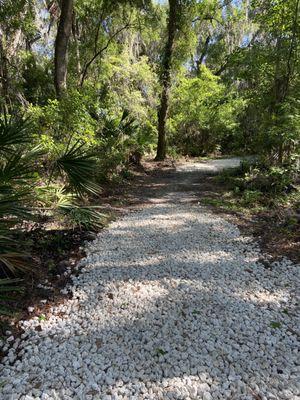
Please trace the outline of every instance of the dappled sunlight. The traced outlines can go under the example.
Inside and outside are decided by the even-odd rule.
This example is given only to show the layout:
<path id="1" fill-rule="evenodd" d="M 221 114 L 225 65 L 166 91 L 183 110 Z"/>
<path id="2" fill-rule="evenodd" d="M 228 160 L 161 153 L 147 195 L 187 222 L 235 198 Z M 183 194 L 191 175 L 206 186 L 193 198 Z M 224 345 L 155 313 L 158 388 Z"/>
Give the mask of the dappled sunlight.
<path id="1" fill-rule="evenodd" d="M 250 288 L 253 290 L 247 290 L 241 288 L 240 290 L 236 289 L 234 295 L 238 298 L 246 302 L 250 302 L 259 306 L 264 306 L 284 307 L 289 302 L 290 293 L 288 289 L 285 290 L 279 289 L 277 291 L 271 292 L 264 289 L 255 287 L 257 288 Z"/>
<path id="2" fill-rule="evenodd" d="M 181 227 L 185 226 L 186 223 L 184 219 L 184 214 L 182 217 L 182 221 L 178 220 L 172 220 L 172 217 L 165 217 L 162 215 L 158 215 L 153 218 L 148 220 L 146 219 L 142 221 L 136 222 L 134 221 L 132 225 L 133 226 L 127 224 L 122 227 L 122 226 L 118 229 L 114 229 L 113 234 L 117 235 L 121 234 L 122 235 L 128 233 L 133 234 L 134 230 L 132 232 L 132 226 L 136 229 L 140 227 L 152 229 L 158 229 L 156 228 L 165 229 L 162 223 L 164 221 L 171 221 L 168 225 L 168 229 L 180 228 Z"/>
<path id="3" fill-rule="evenodd" d="M 299 0 L 0 0 L 0 400 L 300 400 L 298 293 L 300 268 L 281 256 L 285 254 L 297 263 L 300 220 L 300 123 Z"/>
<path id="4" fill-rule="evenodd" d="M 139 387 L 140 393 L 155 389 L 156 396 L 180 393 L 197 398 L 207 391 L 226 390 L 228 384 L 240 396 L 251 393 L 256 387 L 263 388 L 271 397 L 272 393 L 262 379 L 261 373 L 255 374 L 253 370 L 261 371 L 267 361 L 264 357 L 251 355 L 251 348 L 266 346 L 268 352 L 272 355 L 280 345 L 281 333 L 274 333 L 272 341 L 268 342 L 267 335 L 260 345 L 253 340 L 252 321 L 260 315 L 261 323 L 260 328 L 267 332 L 270 315 L 256 308 L 251 298 L 241 306 L 240 300 L 219 290 L 215 285 L 208 285 L 204 282 L 177 278 L 164 281 L 144 281 L 140 286 L 129 280 L 108 283 L 100 292 L 101 296 L 97 305 L 93 305 L 94 298 L 81 298 L 76 308 L 79 316 L 90 307 L 89 318 L 79 325 L 71 318 L 59 319 L 54 325 L 49 321 L 42 322 L 43 331 L 39 333 L 55 333 L 57 344 L 64 348 L 71 347 L 83 351 L 83 358 L 78 354 L 76 360 L 71 366 L 60 356 L 60 368 L 69 368 L 75 380 L 95 382 L 88 390 L 102 391 L 113 394 L 119 392 L 121 386 L 130 393 Z M 60 398 L 64 386 L 57 382 L 48 391 L 52 396 L 56 395 Z M 276 372 L 276 363 L 270 372 L 273 376 L 272 382 L 277 384 L 282 381 L 282 376 Z M 95 368 L 91 368 L 84 356 L 84 351 L 88 351 L 89 359 L 93 361 Z M 38 375 L 31 382 L 35 385 L 41 381 Z M 225 374 L 220 374 L 221 366 L 229 368 Z M 91 296 L 95 296 L 96 288 L 92 286 Z M 40 349 L 47 350 L 46 344 L 41 343 Z M 250 357 L 248 365 L 242 364 L 245 359 Z M 282 368 L 282 360 L 277 368 Z M 203 315 L 207 320 L 203 324 Z M 221 329 L 222 337 L 218 335 Z M 243 370 L 238 369 L 243 365 Z"/>
<path id="5" fill-rule="evenodd" d="M 205 162 L 192 162 L 177 166 L 176 169 L 178 172 L 182 172 L 185 173 L 190 171 L 192 172 L 196 171 L 211 172 L 217 172 L 229 167 L 236 167 L 240 165 L 240 158 L 228 158 L 230 159 L 223 158 L 225 159 L 210 160 L 209 163 Z"/>
<path id="6" fill-rule="evenodd" d="M 296 393 L 295 357 L 294 310 L 293 282 L 296 282 L 297 270 L 287 263 L 267 269 L 259 262 L 260 254 L 256 244 L 249 238 L 242 237 L 237 228 L 201 207 L 169 202 L 167 206 L 161 203 L 128 215 L 110 225 L 87 247 L 87 256 L 77 265 L 81 272 L 66 289 L 71 299 L 55 308 L 47 320 L 29 320 L 22 324 L 27 339 L 18 348 L 15 361 L 5 365 L 2 374 L 6 380 L 13 374 L 18 376 L 25 391 L 35 386 L 53 398 L 61 399 L 68 398 L 85 399 L 87 395 L 94 399 L 119 398 L 163 399 L 247 399 L 257 393 L 263 392 L 265 397 L 271 399 L 283 394 L 286 387 Z M 18 372 L 19 357 L 27 369 L 26 375 Z M 62 380 L 58 378 L 64 370 L 69 374 Z"/>

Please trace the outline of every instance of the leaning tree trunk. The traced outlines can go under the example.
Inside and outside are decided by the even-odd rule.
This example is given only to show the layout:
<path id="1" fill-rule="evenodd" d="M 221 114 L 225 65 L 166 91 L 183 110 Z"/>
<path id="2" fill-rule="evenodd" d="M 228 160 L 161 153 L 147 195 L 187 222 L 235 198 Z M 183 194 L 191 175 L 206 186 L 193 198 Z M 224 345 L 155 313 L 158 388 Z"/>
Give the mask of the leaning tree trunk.
<path id="1" fill-rule="evenodd" d="M 67 71 L 68 53 L 67 55 L 68 47 L 68 43 L 70 38 L 72 26 L 73 0 L 61 0 L 61 13 L 58 28 L 55 44 L 55 48 L 54 65 L 55 69 L 54 74 L 54 82 L 57 96 L 59 97 L 64 89 L 66 89 Z"/>
<path id="2" fill-rule="evenodd" d="M 158 111 L 158 139 L 156 161 L 164 160 L 166 156 L 167 147 L 166 134 L 166 124 L 168 112 L 169 104 L 169 94 L 171 83 L 171 66 L 172 62 L 173 50 L 174 43 L 176 30 L 176 21 L 177 23 L 176 15 L 178 0 L 169 0 L 168 32 L 168 37 L 163 57 L 162 66 L 161 79 L 162 87 L 162 91 L 160 99 L 160 103 Z"/>

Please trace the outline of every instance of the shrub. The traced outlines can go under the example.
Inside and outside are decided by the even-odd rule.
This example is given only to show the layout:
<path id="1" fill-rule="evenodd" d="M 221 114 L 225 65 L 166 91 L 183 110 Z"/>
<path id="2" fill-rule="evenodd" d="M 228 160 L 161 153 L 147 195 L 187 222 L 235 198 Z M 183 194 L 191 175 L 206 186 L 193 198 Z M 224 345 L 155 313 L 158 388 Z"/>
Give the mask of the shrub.
<path id="1" fill-rule="evenodd" d="M 53 215 L 67 209 L 72 215 L 72 206 L 79 216 L 80 210 L 78 203 L 78 196 L 82 197 L 86 193 L 94 193 L 98 192 L 98 187 L 92 180 L 95 167 L 95 158 L 81 142 L 69 142 L 64 149 L 56 151 L 56 159 L 50 159 L 51 173 L 43 175 L 42 165 L 48 153 L 41 147 L 34 147 L 34 140 L 30 120 L 17 117 L 9 117 L 3 115 L 0 125 L 0 270 L 1 274 L 16 274 L 19 270 L 26 271 L 31 267 L 28 255 L 19 251 L 17 243 L 13 239 L 12 235 L 16 229 L 21 227 L 23 221 L 35 220 L 40 212 L 46 207 L 49 213 Z M 85 221 L 89 220 L 90 225 L 94 217 L 99 219 L 99 215 L 93 210 L 83 210 Z M 61 189 L 53 190 L 53 181 Z M 73 218 L 73 222 L 80 221 L 80 217 Z"/>
<path id="2" fill-rule="evenodd" d="M 242 197 L 244 204 L 249 205 L 256 203 L 261 199 L 262 195 L 262 193 L 258 190 L 245 190 L 242 195 Z"/>
<path id="3" fill-rule="evenodd" d="M 244 102 L 240 99 L 237 99 L 233 92 L 228 93 L 224 84 L 221 83 L 219 78 L 213 75 L 208 68 L 202 66 L 200 77 L 192 78 L 182 76 L 179 80 L 173 94 L 170 112 L 170 119 L 168 127 L 171 134 L 170 144 L 175 146 L 184 154 L 195 156 L 204 156 L 215 151 L 220 150 L 221 139 L 226 135 L 234 134 L 237 127 L 237 115 L 242 111 Z"/>

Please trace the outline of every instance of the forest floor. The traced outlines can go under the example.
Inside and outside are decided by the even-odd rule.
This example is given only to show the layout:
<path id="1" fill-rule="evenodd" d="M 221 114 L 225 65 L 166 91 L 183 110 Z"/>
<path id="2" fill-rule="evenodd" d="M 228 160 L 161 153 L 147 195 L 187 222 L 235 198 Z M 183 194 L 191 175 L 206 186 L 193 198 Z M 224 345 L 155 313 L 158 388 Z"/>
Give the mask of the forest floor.
<path id="1" fill-rule="evenodd" d="M 202 163 L 145 163 L 145 171 L 136 172 L 131 184 L 105 194 L 102 200 L 103 209 L 115 213 L 115 221 L 101 231 L 93 241 L 86 245 L 86 257 L 77 263 L 78 255 L 64 273 L 74 275 L 65 288 L 61 289 L 67 299 L 59 302 L 49 299 L 20 323 L 22 334 L 20 338 L 8 337 L 4 344 L 0 388 L 3 399 L 160 399 L 290 399 L 299 399 L 297 356 L 296 291 L 299 268 L 285 257 L 280 258 L 277 250 L 266 240 L 261 240 L 262 249 L 271 251 L 270 255 L 265 254 L 250 234 L 258 230 L 236 213 L 223 214 L 222 210 L 201 205 L 204 196 L 220 193 L 210 177 L 220 169 L 239 164 L 239 158 L 228 160 L 213 160 Z M 51 282 L 45 282 L 44 287 L 51 292 Z"/>

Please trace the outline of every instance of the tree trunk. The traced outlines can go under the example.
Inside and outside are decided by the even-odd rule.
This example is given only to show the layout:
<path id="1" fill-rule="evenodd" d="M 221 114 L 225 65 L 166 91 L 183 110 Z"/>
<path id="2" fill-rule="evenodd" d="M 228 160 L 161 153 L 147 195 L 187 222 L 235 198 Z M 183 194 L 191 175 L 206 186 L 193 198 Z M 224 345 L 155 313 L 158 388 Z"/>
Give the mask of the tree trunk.
<path id="1" fill-rule="evenodd" d="M 178 0 L 169 0 L 168 32 L 168 37 L 164 53 L 162 64 L 161 80 L 162 86 L 162 91 L 160 99 L 160 103 L 158 111 L 158 137 L 157 152 L 155 160 L 164 160 L 166 156 L 167 147 L 166 132 L 165 128 L 167 119 L 169 104 L 169 94 L 171 83 L 171 68 L 173 52 L 177 21 L 176 14 L 177 10 Z"/>
<path id="2" fill-rule="evenodd" d="M 211 38 L 209 34 L 206 39 L 200 56 L 198 60 L 197 61 L 197 76 L 201 75 L 200 74 L 201 66 L 202 65 L 206 55 L 207 55 L 208 50 Z"/>
<path id="3" fill-rule="evenodd" d="M 81 71 L 80 53 L 78 39 L 79 35 L 78 31 L 78 27 L 76 23 L 76 19 L 75 12 L 73 12 L 72 21 L 72 33 L 75 47 L 76 61 L 76 70 L 78 78 L 79 79 Z"/>
<path id="4" fill-rule="evenodd" d="M 67 69 L 67 58 L 68 44 L 70 37 L 72 26 L 73 0 L 61 0 L 61 13 L 58 28 L 55 44 L 55 51 L 54 62 L 55 66 L 54 77 L 54 82 L 57 96 L 59 97 L 61 95 L 62 91 L 66 89 Z"/>
<path id="5" fill-rule="evenodd" d="M 10 105 L 9 90 L 9 83 L 7 63 L 7 59 L 3 42 L 3 36 L 1 30 L 0 31 L 0 77 L 1 89 L 3 101 L 3 104 L 0 100 L 0 111 L 3 106 L 3 111 L 7 113 Z"/>

